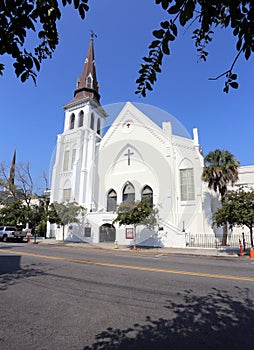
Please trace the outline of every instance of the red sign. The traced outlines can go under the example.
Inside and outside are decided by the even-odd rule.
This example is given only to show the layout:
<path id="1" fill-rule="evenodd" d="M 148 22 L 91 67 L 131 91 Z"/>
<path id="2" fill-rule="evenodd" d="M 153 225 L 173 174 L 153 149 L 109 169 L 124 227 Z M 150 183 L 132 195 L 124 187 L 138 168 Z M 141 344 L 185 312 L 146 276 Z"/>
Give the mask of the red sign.
<path id="1" fill-rule="evenodd" d="M 126 239 L 133 239 L 134 237 L 134 233 L 133 228 L 126 228 Z"/>

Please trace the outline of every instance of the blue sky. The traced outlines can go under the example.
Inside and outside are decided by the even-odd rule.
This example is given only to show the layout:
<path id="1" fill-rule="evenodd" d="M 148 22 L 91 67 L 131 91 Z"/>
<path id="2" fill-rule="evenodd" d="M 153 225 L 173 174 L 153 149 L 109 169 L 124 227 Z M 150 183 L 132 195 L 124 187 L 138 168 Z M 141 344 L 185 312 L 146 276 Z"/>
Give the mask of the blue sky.
<path id="1" fill-rule="evenodd" d="M 51 156 L 56 143 L 56 136 L 63 131 L 64 112 L 62 106 L 71 100 L 75 87 L 77 78 L 81 73 L 89 42 L 90 30 L 94 30 L 98 37 L 95 41 L 95 50 L 97 73 L 100 86 L 101 101 L 102 105 L 128 101 L 147 103 L 165 110 L 179 120 L 191 135 L 194 127 L 198 127 L 200 143 L 205 154 L 216 148 L 227 149 L 235 155 L 242 165 L 253 165 L 253 146 L 254 112 L 253 93 L 254 65 L 253 58 L 247 62 L 240 58 L 236 66 L 240 88 L 227 94 L 223 93 L 223 80 L 209 82 L 208 78 L 216 76 L 225 71 L 230 65 L 234 57 L 235 40 L 228 32 L 218 31 L 213 43 L 209 47 L 210 52 L 206 63 L 197 63 L 197 56 L 191 36 L 191 31 L 181 34 L 176 42 L 171 47 L 172 55 L 164 59 L 163 72 L 155 86 L 153 92 L 149 92 L 147 98 L 141 98 L 134 94 L 136 86 L 135 82 L 142 58 L 148 51 L 148 46 L 152 39 L 152 31 L 159 27 L 159 21 L 166 19 L 166 15 L 153 0 L 130 0 L 125 2 L 114 0 L 92 0 L 85 22 L 81 20 L 76 12 L 70 6 L 63 9 L 62 18 L 58 24 L 60 43 L 52 59 L 44 62 L 38 77 L 37 87 L 30 81 L 23 84 L 15 77 L 11 60 L 7 57 L 0 57 L 6 65 L 4 76 L 0 77 L 1 109 L 0 161 L 10 162 L 15 148 L 17 149 L 17 161 L 30 162 L 35 183 L 42 184 L 40 176 L 43 171 L 48 173 Z"/>

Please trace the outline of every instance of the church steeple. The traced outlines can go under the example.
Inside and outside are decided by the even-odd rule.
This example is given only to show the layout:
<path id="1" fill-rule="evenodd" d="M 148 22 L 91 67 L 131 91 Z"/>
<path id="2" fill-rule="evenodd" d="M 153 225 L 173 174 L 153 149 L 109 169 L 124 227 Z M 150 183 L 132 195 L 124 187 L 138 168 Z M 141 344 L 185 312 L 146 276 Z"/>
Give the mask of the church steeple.
<path id="1" fill-rule="evenodd" d="M 96 75 L 95 61 L 94 54 L 94 46 L 93 42 L 95 35 L 92 31 L 92 33 L 90 39 L 89 49 L 88 50 L 83 69 L 81 77 L 79 78 L 77 83 L 77 87 L 74 93 L 74 100 L 79 100 L 84 98 L 89 97 L 94 99 L 99 103 L 100 98 L 97 78 Z"/>
<path id="2" fill-rule="evenodd" d="M 15 174 L 16 160 L 16 149 L 15 149 L 12 161 L 10 171 L 8 183 L 9 181 L 9 185 L 10 184 L 14 185 Z"/>

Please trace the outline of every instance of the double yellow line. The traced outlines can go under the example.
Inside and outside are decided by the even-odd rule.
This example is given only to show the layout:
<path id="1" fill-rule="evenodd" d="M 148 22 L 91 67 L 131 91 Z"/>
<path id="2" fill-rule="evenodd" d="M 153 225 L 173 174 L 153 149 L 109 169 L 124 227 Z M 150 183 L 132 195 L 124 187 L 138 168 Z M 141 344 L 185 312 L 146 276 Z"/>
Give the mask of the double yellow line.
<path id="1" fill-rule="evenodd" d="M 202 277 L 233 280 L 242 281 L 254 282 L 254 277 L 241 276 L 227 275 L 213 274 L 197 272 L 177 270 L 165 269 L 154 268 L 129 265 L 116 264 L 110 263 L 98 262 L 94 262 L 87 260 L 73 259 L 54 256 L 45 255 L 29 253 L 24 252 L 12 251 L 8 251 L 8 253 L 19 255 L 35 257 L 45 259 L 49 259 L 69 262 L 90 265 L 94 265 L 101 266 L 118 268 L 123 269 L 128 269 L 142 271 L 146 271 L 164 273 L 179 275 L 184 275 Z M 6 250 L 1 250 L 0 248 L 0 252 L 6 253 Z"/>

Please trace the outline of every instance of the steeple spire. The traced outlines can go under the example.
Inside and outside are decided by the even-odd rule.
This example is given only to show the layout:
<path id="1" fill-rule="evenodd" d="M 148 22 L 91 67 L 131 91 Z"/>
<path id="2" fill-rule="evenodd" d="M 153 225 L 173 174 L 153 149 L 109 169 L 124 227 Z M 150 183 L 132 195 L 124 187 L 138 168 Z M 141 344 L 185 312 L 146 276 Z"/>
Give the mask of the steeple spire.
<path id="1" fill-rule="evenodd" d="M 89 48 L 88 49 L 88 50 L 83 69 L 81 77 L 79 78 L 77 83 L 77 87 L 74 93 L 74 100 L 78 100 L 82 99 L 86 97 L 89 97 L 95 99 L 99 104 L 100 96 L 98 90 L 98 83 L 96 75 L 95 61 L 94 56 L 94 46 L 93 41 L 96 36 L 94 32 L 91 33 Z"/>
<path id="2" fill-rule="evenodd" d="M 16 159 L 16 149 L 15 149 L 11 165 L 10 171 L 9 178 L 8 180 L 9 184 L 14 184 L 15 175 Z"/>

